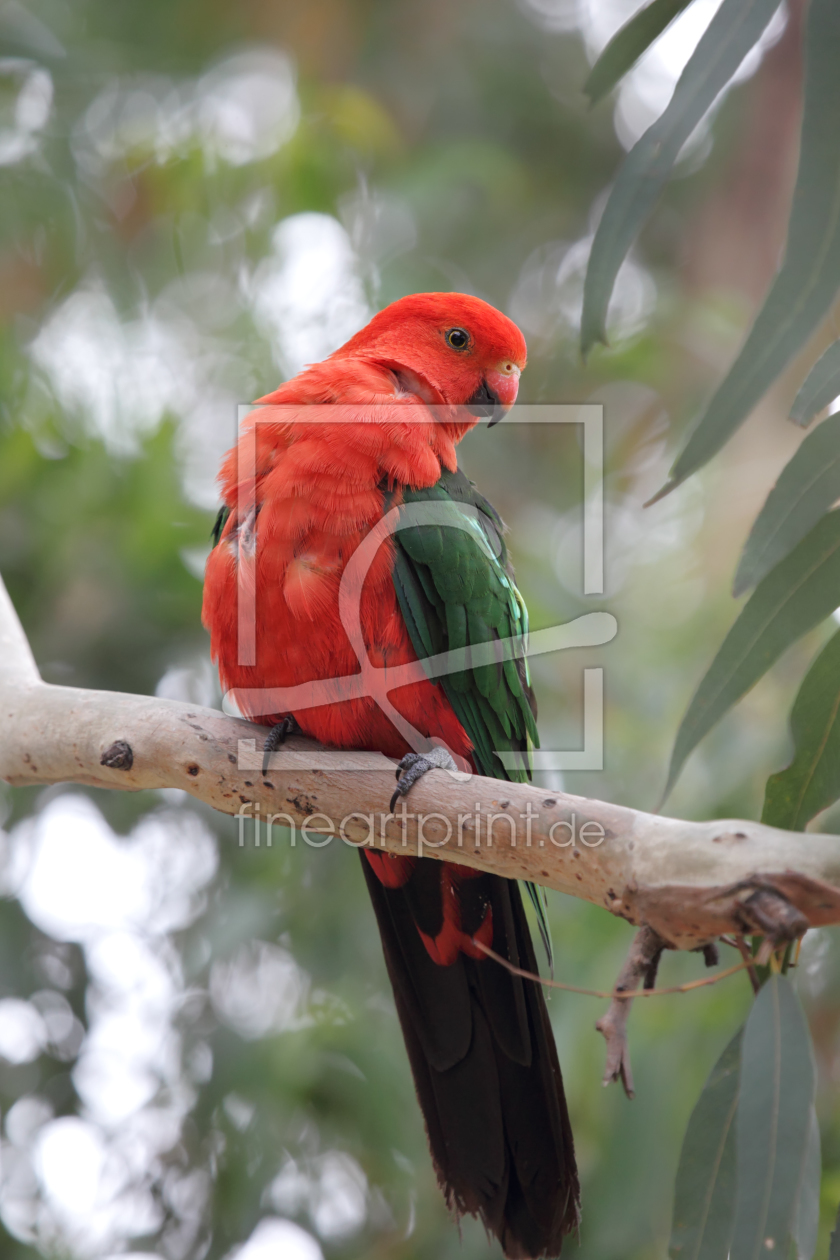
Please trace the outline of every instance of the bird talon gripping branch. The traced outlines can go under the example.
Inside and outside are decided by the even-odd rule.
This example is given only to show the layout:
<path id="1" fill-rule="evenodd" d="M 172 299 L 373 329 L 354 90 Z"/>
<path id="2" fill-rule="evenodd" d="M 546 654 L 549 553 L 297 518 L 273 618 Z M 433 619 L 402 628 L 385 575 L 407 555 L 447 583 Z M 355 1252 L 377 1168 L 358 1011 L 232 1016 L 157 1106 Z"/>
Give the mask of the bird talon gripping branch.
<path id="1" fill-rule="evenodd" d="M 263 779 L 267 775 L 269 768 L 270 755 L 283 746 L 289 734 L 301 734 L 301 729 L 293 715 L 289 714 L 283 717 L 281 721 L 271 727 L 263 746 L 263 752 L 264 756 L 262 769 Z"/>
<path id="2" fill-rule="evenodd" d="M 424 754 L 408 753 L 402 758 L 396 770 L 397 785 L 389 804 L 389 811 L 393 813 L 398 800 L 406 797 L 411 789 L 418 780 L 432 769 L 443 769 L 457 771 L 458 767 L 454 759 L 446 749 L 440 746 L 436 746 Z"/>

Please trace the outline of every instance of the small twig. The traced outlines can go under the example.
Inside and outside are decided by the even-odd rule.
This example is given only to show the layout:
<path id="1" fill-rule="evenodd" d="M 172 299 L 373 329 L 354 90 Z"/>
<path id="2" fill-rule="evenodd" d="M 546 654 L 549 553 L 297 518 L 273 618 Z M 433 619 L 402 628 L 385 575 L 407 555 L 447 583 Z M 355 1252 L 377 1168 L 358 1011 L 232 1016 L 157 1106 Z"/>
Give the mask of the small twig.
<path id="1" fill-rule="evenodd" d="M 594 1026 L 606 1039 L 606 1060 L 603 1082 L 604 1086 L 621 1079 L 627 1098 L 635 1097 L 627 1033 L 627 1025 L 632 1005 L 630 994 L 643 980 L 643 991 L 652 990 L 648 980 L 654 980 L 659 959 L 665 946 L 663 939 L 646 924 L 636 934 L 618 978 L 609 1008 Z"/>
<path id="2" fill-rule="evenodd" d="M 643 991 L 652 991 L 655 989 L 659 966 L 664 949 L 664 945 L 654 952 L 649 964 L 644 973 Z"/>
<path id="3" fill-rule="evenodd" d="M 689 992 L 699 988 L 713 985 L 726 978 L 747 968 L 749 964 L 741 963 L 716 974 L 679 985 L 655 989 L 643 988 L 630 991 L 615 989 L 608 991 L 585 988 L 546 978 L 516 966 L 475 938 L 471 938 L 473 944 L 487 956 L 501 965 L 511 974 L 533 981 L 547 987 L 601 999 L 614 999 L 626 1002 L 638 998 L 648 998 Z"/>
<path id="4" fill-rule="evenodd" d="M 725 936 L 720 938 L 727 944 L 737 949 L 745 962 L 749 977 L 754 993 L 757 994 L 761 986 L 757 972 L 754 965 L 754 959 L 746 942 L 742 937 L 733 937 Z"/>

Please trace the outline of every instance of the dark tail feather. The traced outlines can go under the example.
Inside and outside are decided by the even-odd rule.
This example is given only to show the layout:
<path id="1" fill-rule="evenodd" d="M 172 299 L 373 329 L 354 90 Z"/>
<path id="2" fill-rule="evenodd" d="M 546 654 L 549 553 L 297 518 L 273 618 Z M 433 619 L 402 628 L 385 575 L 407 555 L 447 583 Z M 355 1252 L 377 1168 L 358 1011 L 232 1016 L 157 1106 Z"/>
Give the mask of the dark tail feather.
<path id="1" fill-rule="evenodd" d="M 457 1213 L 478 1215 L 512 1260 L 559 1256 L 563 1237 L 577 1226 L 579 1190 L 572 1135 L 554 1041 L 541 986 L 514 976 L 492 960 L 476 961 L 461 954 L 451 967 L 434 964 L 419 936 L 406 889 L 383 887 L 362 853 L 362 863 L 381 934 L 385 957 L 437 1174 L 449 1207 Z M 495 875 L 473 880 L 493 909 L 493 949 L 519 967 L 536 972 L 536 962 L 518 886 Z"/>

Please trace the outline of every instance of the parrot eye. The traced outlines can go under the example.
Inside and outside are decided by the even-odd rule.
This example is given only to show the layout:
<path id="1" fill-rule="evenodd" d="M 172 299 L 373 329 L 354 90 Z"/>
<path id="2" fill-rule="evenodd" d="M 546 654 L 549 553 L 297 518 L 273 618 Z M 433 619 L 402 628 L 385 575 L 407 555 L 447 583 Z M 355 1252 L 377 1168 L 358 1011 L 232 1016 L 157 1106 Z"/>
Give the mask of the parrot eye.
<path id="1" fill-rule="evenodd" d="M 445 337 L 447 344 L 456 350 L 462 350 L 466 349 L 470 341 L 470 337 L 468 332 L 461 328 L 452 328 L 446 332 Z"/>

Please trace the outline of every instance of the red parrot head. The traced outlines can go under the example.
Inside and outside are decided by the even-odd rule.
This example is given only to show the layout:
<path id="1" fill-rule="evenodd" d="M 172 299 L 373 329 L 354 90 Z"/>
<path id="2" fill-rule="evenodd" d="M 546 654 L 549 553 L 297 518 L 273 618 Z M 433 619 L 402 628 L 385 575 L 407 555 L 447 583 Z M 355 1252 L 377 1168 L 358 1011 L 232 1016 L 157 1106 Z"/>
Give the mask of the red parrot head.
<path id="1" fill-rule="evenodd" d="M 408 390 L 429 402 L 468 407 L 474 415 L 490 417 L 492 424 L 513 406 L 517 395 L 520 372 L 526 365 L 527 350 L 523 334 L 509 318 L 479 298 L 457 293 L 424 293 L 401 298 L 375 315 L 371 322 L 331 357 L 336 358 L 360 358 L 380 364 L 393 371 Z"/>

